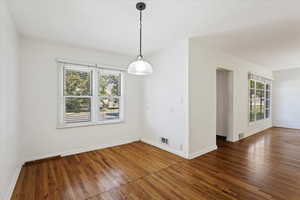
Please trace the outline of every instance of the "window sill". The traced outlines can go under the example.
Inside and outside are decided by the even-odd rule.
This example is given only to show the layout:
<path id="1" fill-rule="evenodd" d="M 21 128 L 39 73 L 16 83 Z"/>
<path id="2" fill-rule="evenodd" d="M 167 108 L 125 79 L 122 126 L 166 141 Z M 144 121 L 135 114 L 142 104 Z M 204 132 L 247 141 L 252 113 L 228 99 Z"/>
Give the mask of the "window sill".
<path id="1" fill-rule="evenodd" d="M 73 128 L 80 127 L 86 127 L 91 126 L 104 125 L 115 124 L 124 123 L 124 120 L 106 120 L 108 121 L 98 122 L 85 122 L 70 124 L 57 125 L 57 129 Z"/>
<path id="2" fill-rule="evenodd" d="M 256 120 L 258 121 L 248 122 L 249 127 L 250 126 L 254 126 L 258 124 L 261 124 L 272 119 L 268 118 L 264 118 L 266 119 Z"/>

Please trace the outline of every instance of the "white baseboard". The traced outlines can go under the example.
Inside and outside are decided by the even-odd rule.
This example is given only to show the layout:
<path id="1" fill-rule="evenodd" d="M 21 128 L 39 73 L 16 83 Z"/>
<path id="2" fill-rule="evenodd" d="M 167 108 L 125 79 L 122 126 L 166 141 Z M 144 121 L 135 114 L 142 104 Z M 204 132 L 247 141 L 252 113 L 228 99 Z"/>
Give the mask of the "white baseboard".
<path id="1" fill-rule="evenodd" d="M 151 141 L 147 139 L 141 139 L 141 141 L 145 143 L 156 147 L 164 150 L 177 155 L 184 158 L 188 159 L 188 157 L 184 152 L 173 149 L 168 146 L 164 145 Z"/>
<path id="2" fill-rule="evenodd" d="M 12 179 L 7 192 L 4 196 L 6 198 L 3 198 L 8 200 L 11 199 L 12 195 L 18 179 L 21 169 L 23 164 L 21 165 L 19 165 L 15 171 Z"/>
<path id="3" fill-rule="evenodd" d="M 198 157 L 207 153 L 213 151 L 217 149 L 217 146 L 216 145 L 212 145 L 212 146 L 207 147 L 197 152 L 193 153 L 189 155 L 189 159 L 192 159 Z"/>
<path id="4" fill-rule="evenodd" d="M 51 154 L 42 155 L 38 155 L 29 157 L 25 159 L 24 163 L 34 161 L 43 159 L 53 157 L 60 156 L 60 153 L 49 153 Z"/>
<path id="5" fill-rule="evenodd" d="M 109 144 L 104 144 L 96 146 L 81 148 L 75 149 L 68 151 L 66 151 L 60 154 L 62 156 L 74 155 L 75 154 L 87 152 L 97 150 L 106 148 L 110 147 L 117 146 L 130 143 L 135 142 L 140 140 L 138 139 L 131 139 L 133 140 L 129 140 L 116 142 Z"/>
<path id="6" fill-rule="evenodd" d="M 274 127 L 290 128 L 293 129 L 300 129 L 300 122 L 296 122 L 292 121 L 294 122 L 288 121 L 274 121 L 273 124 Z"/>
<path id="7" fill-rule="evenodd" d="M 245 133 L 244 137 L 240 139 L 243 139 L 256 134 L 261 132 L 272 127 L 273 125 L 270 123 L 266 124 L 265 124 L 254 126 L 256 127 L 249 130 L 249 131 Z"/>
<path id="8" fill-rule="evenodd" d="M 81 148 L 72 149 L 67 151 L 54 153 L 47 154 L 45 155 L 33 156 L 29 158 L 27 158 L 25 162 L 37 160 L 43 159 L 51 157 L 60 156 L 65 156 L 72 155 L 80 153 L 82 153 L 90 151 L 97 150 L 110 147 L 126 144 L 133 142 L 139 141 L 140 140 L 139 138 L 135 138 L 135 139 L 120 141 L 108 144 L 103 144 L 94 146 L 90 146 Z"/>
<path id="9" fill-rule="evenodd" d="M 133 142 L 139 141 L 139 139 L 137 138 L 135 139 L 128 140 L 124 141 L 121 141 L 109 144 L 104 144 L 96 146 L 89 147 L 83 148 L 74 149 L 69 151 L 66 151 L 61 153 L 57 153 L 49 154 L 42 156 L 34 156 L 29 159 L 25 160 L 16 170 L 14 174 L 8 189 L 7 193 L 4 193 L 4 199 L 11 199 L 11 197 L 12 195 L 16 184 L 21 170 L 24 162 L 32 161 L 47 158 L 57 156 L 66 156 L 81 153 L 110 147 L 126 144 Z"/>

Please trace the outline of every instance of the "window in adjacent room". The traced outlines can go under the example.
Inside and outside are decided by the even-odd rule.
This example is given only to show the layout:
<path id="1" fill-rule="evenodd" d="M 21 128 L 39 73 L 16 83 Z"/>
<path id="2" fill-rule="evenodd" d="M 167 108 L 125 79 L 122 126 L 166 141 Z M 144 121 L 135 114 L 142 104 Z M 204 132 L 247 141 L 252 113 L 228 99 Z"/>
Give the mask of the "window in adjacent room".
<path id="1" fill-rule="evenodd" d="M 265 110 L 266 108 L 265 114 L 266 118 L 269 118 L 270 117 L 271 105 L 271 84 L 267 83 L 266 86 L 266 106 Z"/>
<path id="2" fill-rule="evenodd" d="M 270 117 L 271 107 L 271 81 L 265 78 L 256 75 L 250 74 L 249 75 L 249 122 L 253 122 L 258 121 L 263 119 L 267 119 Z"/>
<path id="3" fill-rule="evenodd" d="M 120 70 L 106 69 L 95 66 L 86 66 L 62 63 L 60 63 L 59 70 L 59 80 L 60 78 L 59 89 L 60 93 L 59 98 L 59 109 L 58 126 L 61 127 L 80 126 L 106 123 L 121 122 L 123 119 L 123 98 L 124 94 L 123 87 L 124 72 Z"/>

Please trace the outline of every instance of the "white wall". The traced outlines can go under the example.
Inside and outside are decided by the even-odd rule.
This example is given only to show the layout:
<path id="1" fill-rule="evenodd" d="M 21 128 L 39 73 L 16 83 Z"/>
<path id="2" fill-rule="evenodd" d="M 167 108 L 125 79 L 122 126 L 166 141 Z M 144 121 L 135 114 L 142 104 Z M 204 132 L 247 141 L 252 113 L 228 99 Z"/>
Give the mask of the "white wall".
<path id="1" fill-rule="evenodd" d="M 248 122 L 248 72 L 251 71 L 266 77 L 272 78 L 272 72 L 262 67 L 220 52 L 218 50 L 212 49 L 199 38 L 191 38 L 189 48 L 190 55 L 189 58 L 189 92 L 190 98 L 189 102 L 190 106 L 190 147 L 189 149 L 191 157 L 195 156 L 214 149 L 216 142 L 216 69 L 221 68 L 233 71 L 233 106 L 234 117 L 233 120 L 233 133 L 227 137 L 229 141 L 238 141 L 238 133 L 244 133 L 246 137 L 272 126 L 272 120 L 262 120 L 250 126 Z"/>
<path id="2" fill-rule="evenodd" d="M 144 123 L 144 131 L 142 135 L 142 139 L 147 142 L 183 156 L 191 158 L 201 155 L 212 150 L 216 149 L 216 100 L 216 69 L 220 68 L 231 71 L 229 77 L 232 82 L 232 99 L 228 109 L 232 112 L 228 123 L 230 127 L 226 127 L 229 131 L 227 139 L 230 141 L 237 141 L 239 133 L 244 133 L 245 137 L 249 136 L 272 126 L 272 119 L 264 120 L 249 125 L 248 120 L 248 72 L 254 72 L 268 78 L 272 78 L 272 72 L 262 67 L 215 50 L 198 38 L 192 38 L 188 41 L 182 41 L 177 43 L 172 47 L 166 48 L 149 57 L 149 59 L 153 64 L 155 70 L 153 74 L 145 79 L 144 100 L 145 104 Z M 166 137 L 170 139 L 170 145 L 166 147 L 160 144 L 160 137 Z M 180 149 L 183 143 L 183 150 Z"/>
<path id="3" fill-rule="evenodd" d="M 65 45 L 27 38 L 22 38 L 21 43 L 21 100 L 22 133 L 25 148 L 24 155 L 25 160 L 32 160 L 55 155 L 72 153 L 101 148 L 103 147 L 139 140 L 141 129 L 141 112 L 140 106 L 142 97 L 140 87 L 142 79 L 134 76 L 126 75 L 125 104 L 125 123 L 61 129 L 56 129 L 57 115 L 57 96 L 58 92 L 57 88 L 58 80 L 56 58 L 62 58 L 81 61 L 125 67 L 132 58 L 111 53 L 105 53 L 100 51 L 71 47 Z"/>
<path id="4" fill-rule="evenodd" d="M 288 70 L 275 71 L 273 74 L 274 76 L 273 89 L 273 124 L 274 126 L 290 128 L 300 128 L 300 106 L 299 102 L 300 98 L 300 69 L 292 69 Z"/>
<path id="5" fill-rule="evenodd" d="M 141 138 L 146 142 L 153 144 L 172 152 L 183 156 L 187 156 L 188 144 L 188 124 L 187 105 L 188 101 L 187 96 L 187 80 L 188 58 L 188 40 L 178 42 L 171 47 L 159 51 L 149 57 L 149 59 L 153 65 L 154 69 L 154 73 L 150 77 L 145 77 L 144 92 L 144 107 L 141 109 L 145 110 L 144 117 L 144 130 Z M 160 137 L 165 137 L 169 139 L 169 146 L 160 145 Z"/>
<path id="6" fill-rule="evenodd" d="M 19 115 L 19 109 L 18 100 L 20 99 L 19 90 L 18 45 L 18 36 L 6 4 L 6 0 L 0 0 L 0 73 L 0 199 L 9 199 L 21 166 L 21 158 L 19 154 L 21 150 L 19 142 L 20 142 Z"/>

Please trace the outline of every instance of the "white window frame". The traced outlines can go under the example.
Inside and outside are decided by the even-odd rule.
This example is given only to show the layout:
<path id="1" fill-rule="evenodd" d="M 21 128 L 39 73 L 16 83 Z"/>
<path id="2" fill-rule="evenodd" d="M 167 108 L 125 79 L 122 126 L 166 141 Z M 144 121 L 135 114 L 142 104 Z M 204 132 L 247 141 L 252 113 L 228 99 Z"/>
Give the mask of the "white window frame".
<path id="1" fill-rule="evenodd" d="M 269 120 L 271 118 L 272 106 L 272 92 L 271 88 L 272 88 L 272 82 L 262 77 L 257 76 L 255 76 L 259 78 L 248 78 L 248 123 L 251 125 L 257 122 L 265 120 Z M 256 93 L 257 91 L 256 86 L 257 82 L 262 83 L 264 86 L 264 96 L 263 98 L 265 103 L 264 114 L 264 118 L 262 119 L 256 119 L 256 112 L 254 112 L 254 121 L 250 121 L 250 115 L 251 111 L 250 107 L 251 97 L 251 89 L 254 89 L 254 95 L 257 96 Z M 266 108 L 267 100 L 267 91 L 270 91 L 268 101 L 269 99 L 269 104 L 270 104 L 268 109 Z M 254 81 L 254 88 L 251 88 L 251 81 Z M 267 118 L 266 115 L 266 110 L 269 110 L 269 115 Z M 266 86 L 267 84 L 270 86 L 269 90 L 267 90 Z M 251 76 L 251 74 L 248 75 Z"/>
<path id="2" fill-rule="evenodd" d="M 267 82 L 265 86 L 265 107 L 266 105 L 265 110 L 265 117 L 266 115 L 266 110 L 270 111 L 269 112 L 269 114 L 267 118 L 265 119 L 269 119 L 271 118 L 272 110 L 272 84 Z M 269 108 L 267 108 L 267 100 L 269 100 Z M 269 85 L 269 89 L 266 88 L 267 83 Z M 267 92 L 269 92 L 269 98 L 267 98 Z"/>
<path id="3" fill-rule="evenodd" d="M 124 108 L 125 103 L 124 101 L 125 97 L 124 93 L 125 83 L 125 73 L 123 68 L 114 67 L 94 64 L 85 64 L 81 63 L 71 62 L 62 61 L 58 60 L 58 109 L 57 124 L 57 128 L 69 128 L 74 127 L 89 126 L 105 124 L 121 123 L 124 122 Z M 91 98 L 91 121 L 87 122 L 69 123 L 65 123 L 64 119 L 65 111 L 65 101 L 66 97 L 69 97 L 64 95 L 64 70 L 67 69 L 83 71 L 91 71 L 91 96 L 79 96 L 85 98 Z M 101 122 L 98 118 L 99 107 L 98 94 L 98 86 L 100 74 L 104 72 L 109 73 L 116 73 L 121 74 L 121 96 L 119 96 L 119 119 L 101 120 Z M 75 96 L 70 96 L 71 98 Z"/>

